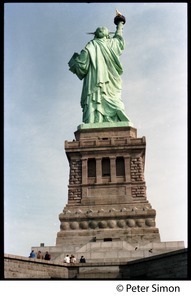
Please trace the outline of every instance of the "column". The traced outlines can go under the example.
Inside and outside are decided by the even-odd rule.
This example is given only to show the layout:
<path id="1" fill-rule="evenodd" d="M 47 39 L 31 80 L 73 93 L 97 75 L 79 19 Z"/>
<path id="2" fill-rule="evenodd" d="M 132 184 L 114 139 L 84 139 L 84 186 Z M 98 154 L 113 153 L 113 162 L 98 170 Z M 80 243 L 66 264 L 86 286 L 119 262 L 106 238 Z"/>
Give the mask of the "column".
<path id="1" fill-rule="evenodd" d="M 131 180 L 131 174 L 130 161 L 130 157 L 128 156 L 124 156 L 125 168 L 125 182 L 130 182 Z"/>
<path id="2" fill-rule="evenodd" d="M 87 184 L 87 158 L 82 158 L 82 184 Z"/>
<path id="3" fill-rule="evenodd" d="M 96 183 L 102 183 L 102 167 L 101 162 L 102 164 L 102 158 L 96 158 Z"/>
<path id="4" fill-rule="evenodd" d="M 111 182 L 114 182 L 115 184 L 116 180 L 116 157 L 110 157 L 110 170 L 111 178 Z"/>

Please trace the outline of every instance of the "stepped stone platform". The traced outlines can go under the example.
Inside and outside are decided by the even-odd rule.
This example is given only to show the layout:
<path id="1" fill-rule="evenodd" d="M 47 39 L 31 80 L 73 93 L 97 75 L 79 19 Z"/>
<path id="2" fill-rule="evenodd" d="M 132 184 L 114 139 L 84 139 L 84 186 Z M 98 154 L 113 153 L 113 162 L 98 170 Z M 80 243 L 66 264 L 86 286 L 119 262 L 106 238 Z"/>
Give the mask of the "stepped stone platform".
<path id="1" fill-rule="evenodd" d="M 104 241 L 89 242 L 81 247 L 74 247 L 66 249 L 66 247 L 31 247 L 36 253 L 39 249 L 44 255 L 46 251 L 51 252 L 52 260 L 56 262 L 63 262 L 65 255 L 68 254 L 74 253 L 78 262 L 82 255 L 85 256 L 87 263 L 110 262 L 127 262 L 139 259 L 144 258 L 155 256 L 159 254 L 167 253 L 175 250 L 184 249 L 184 242 L 155 242 L 143 244 L 136 244 L 132 245 L 124 241 L 116 241 L 102 242 Z"/>

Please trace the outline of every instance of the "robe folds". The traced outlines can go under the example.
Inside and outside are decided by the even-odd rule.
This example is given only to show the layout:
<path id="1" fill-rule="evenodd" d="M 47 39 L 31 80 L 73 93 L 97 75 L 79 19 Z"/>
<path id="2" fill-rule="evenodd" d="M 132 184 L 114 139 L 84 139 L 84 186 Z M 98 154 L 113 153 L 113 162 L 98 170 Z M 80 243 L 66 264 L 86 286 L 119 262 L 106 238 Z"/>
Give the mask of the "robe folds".
<path id="1" fill-rule="evenodd" d="M 83 122 L 86 123 L 109 122 L 125 121 L 129 121 L 129 120 L 124 111 L 124 105 L 121 99 L 121 91 L 122 87 L 121 76 L 123 69 L 119 59 L 119 57 L 124 49 L 124 40 L 122 36 L 115 34 L 113 38 L 95 38 L 89 42 L 81 52 L 81 54 L 75 53 L 69 62 L 70 70 L 77 75 L 80 80 L 83 80 L 83 86 L 81 96 L 81 105 L 83 113 Z"/>

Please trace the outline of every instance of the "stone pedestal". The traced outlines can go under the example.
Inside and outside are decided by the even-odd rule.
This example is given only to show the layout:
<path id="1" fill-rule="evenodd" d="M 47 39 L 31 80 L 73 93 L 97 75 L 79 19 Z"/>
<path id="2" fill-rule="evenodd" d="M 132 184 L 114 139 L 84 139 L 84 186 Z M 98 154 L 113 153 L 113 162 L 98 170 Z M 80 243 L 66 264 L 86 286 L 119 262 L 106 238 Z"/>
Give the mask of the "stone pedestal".
<path id="1" fill-rule="evenodd" d="M 75 133 L 75 140 L 70 142 L 65 141 L 65 150 L 70 166 L 70 170 L 68 192 L 68 203 L 59 217 L 61 223 L 56 242 L 57 246 L 65 244 L 68 245 L 70 240 L 73 245 L 79 246 L 93 240 L 111 241 L 116 240 L 126 241 L 129 243 L 140 243 L 141 241 L 156 242 L 160 241 L 159 232 L 155 225 L 155 221 L 156 211 L 151 207 L 146 195 L 146 186 L 144 176 L 145 153 L 146 143 L 145 137 L 138 138 L 136 129 L 132 127 L 124 126 L 118 127 L 92 128 L 80 128 Z"/>

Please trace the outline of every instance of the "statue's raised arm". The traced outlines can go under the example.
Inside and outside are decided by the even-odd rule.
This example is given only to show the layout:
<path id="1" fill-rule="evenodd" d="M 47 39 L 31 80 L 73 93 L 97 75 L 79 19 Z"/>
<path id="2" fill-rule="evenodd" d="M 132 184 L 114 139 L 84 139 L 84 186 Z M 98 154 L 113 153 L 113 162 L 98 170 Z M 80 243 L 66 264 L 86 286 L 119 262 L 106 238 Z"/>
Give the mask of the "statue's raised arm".
<path id="1" fill-rule="evenodd" d="M 121 76 L 123 69 L 119 59 L 119 57 L 124 49 L 124 41 L 122 35 L 123 26 L 125 23 L 125 18 L 121 13 L 117 12 L 114 22 L 116 25 L 116 32 L 112 38 L 109 31 L 106 27 L 98 27 L 94 33 L 94 37 L 84 48 L 79 54 L 75 53 L 69 62 L 70 71 L 77 75 L 82 80 L 83 78 L 83 85 L 81 97 L 81 105 L 83 113 L 83 123 L 90 123 L 114 122 L 125 121 L 129 121 L 129 120 L 124 111 L 124 105 L 121 99 Z"/>
<path id="2" fill-rule="evenodd" d="M 114 18 L 114 22 L 117 26 L 116 30 L 115 35 L 119 35 L 122 36 L 123 30 L 123 26 L 126 22 L 126 20 L 124 16 L 116 9 L 116 17 Z"/>

